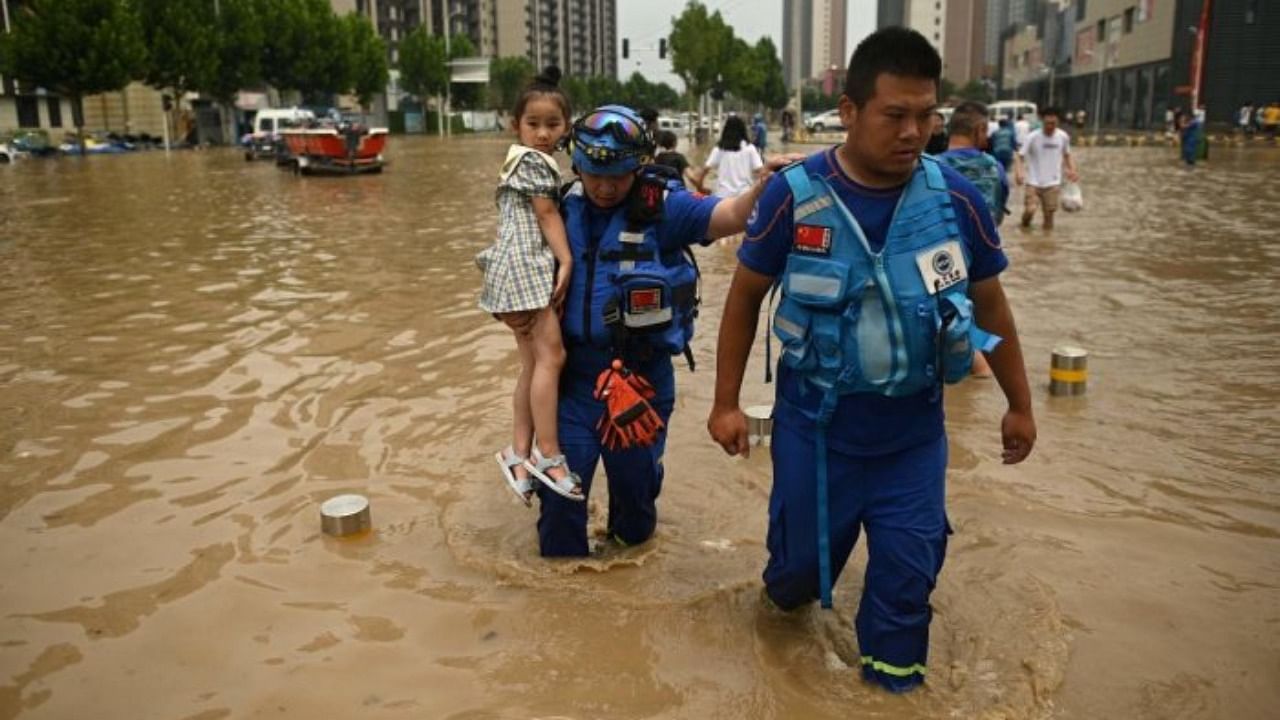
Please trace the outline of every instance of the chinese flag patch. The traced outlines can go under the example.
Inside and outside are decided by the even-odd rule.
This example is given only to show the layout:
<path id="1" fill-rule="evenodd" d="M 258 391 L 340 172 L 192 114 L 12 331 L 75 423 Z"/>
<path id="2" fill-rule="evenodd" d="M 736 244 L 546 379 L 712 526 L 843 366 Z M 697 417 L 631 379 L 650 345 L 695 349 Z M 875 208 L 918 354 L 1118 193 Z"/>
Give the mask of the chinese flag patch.
<path id="1" fill-rule="evenodd" d="M 634 289 L 630 291 L 630 304 L 631 312 L 636 313 L 655 311 L 661 309 L 661 290 L 657 288 L 650 289 Z"/>
<path id="2" fill-rule="evenodd" d="M 799 251 L 809 253 L 826 255 L 830 253 L 831 245 L 831 228 L 822 226 L 801 224 L 795 225 L 793 248 Z"/>

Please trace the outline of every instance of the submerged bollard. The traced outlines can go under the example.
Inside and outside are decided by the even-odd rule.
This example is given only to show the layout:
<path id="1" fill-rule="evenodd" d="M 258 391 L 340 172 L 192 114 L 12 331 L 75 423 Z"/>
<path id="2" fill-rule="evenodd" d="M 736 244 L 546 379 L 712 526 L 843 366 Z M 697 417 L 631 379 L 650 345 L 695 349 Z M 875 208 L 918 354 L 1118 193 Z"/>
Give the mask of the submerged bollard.
<path id="1" fill-rule="evenodd" d="M 1087 384 L 1087 351 L 1077 346 L 1063 345 L 1053 348 L 1050 375 L 1050 394 L 1057 396 L 1085 395 Z"/>
<path id="2" fill-rule="evenodd" d="M 773 405 L 756 405 L 744 408 L 744 413 L 747 419 L 748 427 L 748 440 L 751 444 L 760 445 L 767 439 L 771 437 Z"/>
<path id="3" fill-rule="evenodd" d="M 355 494 L 347 494 L 332 497 L 320 506 L 322 531 L 333 536 L 345 536 L 369 530 L 371 526 L 370 505 L 368 499 L 363 496 Z"/>

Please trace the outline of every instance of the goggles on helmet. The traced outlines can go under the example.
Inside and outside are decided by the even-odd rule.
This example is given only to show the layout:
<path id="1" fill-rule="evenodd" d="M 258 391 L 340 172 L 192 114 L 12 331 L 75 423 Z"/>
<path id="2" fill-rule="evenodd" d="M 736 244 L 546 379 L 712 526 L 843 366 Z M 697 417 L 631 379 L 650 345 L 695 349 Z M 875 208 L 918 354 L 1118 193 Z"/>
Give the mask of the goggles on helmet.
<path id="1" fill-rule="evenodd" d="M 584 135 L 595 137 L 609 135 L 619 143 L 631 145 L 646 151 L 652 142 L 642 121 L 626 112 L 606 106 L 595 111 L 580 119 L 573 128 L 575 136 Z"/>

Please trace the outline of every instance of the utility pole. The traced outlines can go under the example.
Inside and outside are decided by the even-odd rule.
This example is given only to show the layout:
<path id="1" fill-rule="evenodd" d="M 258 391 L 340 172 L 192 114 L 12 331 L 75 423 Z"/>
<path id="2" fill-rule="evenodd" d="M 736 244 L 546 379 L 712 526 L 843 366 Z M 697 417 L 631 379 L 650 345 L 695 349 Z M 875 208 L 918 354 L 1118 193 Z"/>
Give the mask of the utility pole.
<path id="1" fill-rule="evenodd" d="M 1110 40 L 1108 37 L 1107 44 L 1103 45 L 1102 50 L 1102 63 L 1099 71 L 1095 96 L 1095 101 L 1093 117 L 1093 135 L 1096 141 L 1099 131 L 1101 113 L 1102 89 L 1105 73 L 1111 53 L 1109 48 Z"/>

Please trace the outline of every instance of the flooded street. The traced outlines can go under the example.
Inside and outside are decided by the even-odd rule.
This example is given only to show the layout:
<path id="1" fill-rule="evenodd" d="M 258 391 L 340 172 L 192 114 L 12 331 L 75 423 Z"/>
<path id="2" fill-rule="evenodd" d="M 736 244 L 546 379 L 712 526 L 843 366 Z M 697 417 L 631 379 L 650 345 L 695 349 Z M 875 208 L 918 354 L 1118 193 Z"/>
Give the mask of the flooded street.
<path id="1" fill-rule="evenodd" d="M 305 179 L 227 151 L 89 157 L 0 167 L 0 719 L 479 718 L 1271 718 L 1280 706 L 1280 326 L 1275 269 L 1280 263 L 1280 151 L 1215 149 L 1211 164 L 1185 173 L 1170 149 L 1079 149 L 1087 211 L 1061 215 L 1054 234 L 1003 228 L 1012 267 L 1003 275 L 1027 356 L 1040 440 L 1026 464 L 1001 466 L 999 424 L 1004 399 L 993 381 L 970 381 L 949 390 L 951 546 L 936 592 L 928 685 L 910 696 L 890 696 L 859 681 L 852 626 L 866 553 L 860 547 L 836 588 L 835 610 L 775 614 L 759 602 L 770 475 L 767 447 L 745 460 L 727 458 L 703 429 L 713 391 L 715 337 L 736 247 L 726 243 L 699 250 L 704 302 L 693 375 L 681 364 L 656 539 L 578 562 L 539 559 L 532 511 L 514 501 L 490 456 L 506 442 L 518 357 L 508 332 L 476 307 L 480 277 L 471 258 L 494 234 L 493 185 L 508 137 L 393 138 L 384 175 Z M 374 532 L 343 541 L 320 534 L 319 503 L 345 491 L 370 497 Z M 1090 351 L 1088 395 L 1053 399 L 1046 393 L 1051 348 L 1064 342 Z M 744 387 L 744 405 L 771 400 L 758 340 Z M 591 517 L 601 533 L 607 500 L 600 482 Z"/>

